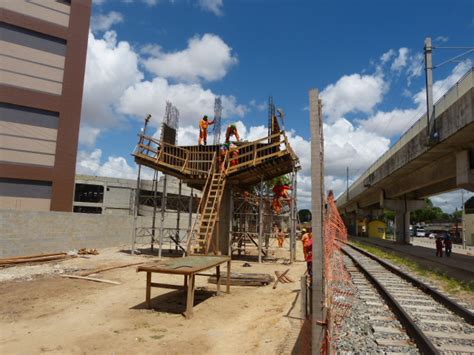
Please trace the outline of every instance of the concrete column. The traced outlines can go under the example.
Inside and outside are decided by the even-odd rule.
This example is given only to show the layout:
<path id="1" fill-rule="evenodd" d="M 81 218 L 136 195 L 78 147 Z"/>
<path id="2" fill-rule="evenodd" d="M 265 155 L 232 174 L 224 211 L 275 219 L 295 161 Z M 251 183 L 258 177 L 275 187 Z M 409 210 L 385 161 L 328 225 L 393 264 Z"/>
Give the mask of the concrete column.
<path id="1" fill-rule="evenodd" d="M 410 234 L 409 230 L 410 222 L 410 211 L 397 210 L 395 216 L 395 239 L 398 244 L 408 244 L 410 241 Z"/>
<path id="2" fill-rule="evenodd" d="M 231 217 L 231 190 L 230 186 L 226 186 L 222 197 L 219 211 L 218 220 L 216 224 L 213 238 L 214 238 L 217 251 L 224 255 L 229 255 L 229 236 Z"/>
<path id="3" fill-rule="evenodd" d="M 474 192 L 474 149 L 469 150 L 464 150 L 456 153 L 456 183 L 459 188 L 463 188 Z"/>
<path id="4" fill-rule="evenodd" d="M 389 200 L 385 199 L 381 202 L 383 203 L 382 207 L 395 211 L 395 235 L 396 243 L 403 244 L 409 244 L 410 240 L 410 234 L 409 230 L 410 220 L 410 212 L 413 211 L 424 208 L 425 204 L 425 200 Z"/>

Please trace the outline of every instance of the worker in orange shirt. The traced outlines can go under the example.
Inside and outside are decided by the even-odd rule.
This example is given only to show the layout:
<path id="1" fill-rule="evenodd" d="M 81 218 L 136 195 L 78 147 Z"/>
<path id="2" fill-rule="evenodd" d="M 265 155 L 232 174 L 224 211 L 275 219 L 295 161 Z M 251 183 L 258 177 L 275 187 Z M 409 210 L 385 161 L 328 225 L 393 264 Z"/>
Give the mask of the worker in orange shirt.
<path id="1" fill-rule="evenodd" d="M 234 135 L 238 142 L 239 140 L 240 142 L 240 137 L 235 124 L 232 124 L 227 127 L 226 132 L 225 143 L 229 143 L 230 141 L 230 137 Z"/>
<path id="2" fill-rule="evenodd" d="M 199 124 L 200 131 L 199 135 L 199 139 L 198 144 L 201 145 L 202 145 L 204 141 L 204 145 L 207 145 L 208 127 L 213 124 L 214 124 L 214 121 L 210 121 L 209 122 L 207 114 L 206 116 L 205 114 Z"/>
<path id="3" fill-rule="evenodd" d="M 310 228 L 306 229 L 308 230 L 304 229 L 302 230 L 303 234 L 301 240 L 301 241 L 303 245 L 303 251 L 305 260 L 306 260 L 308 256 L 307 253 L 307 249 L 306 247 L 310 239 L 312 239 L 312 229 Z"/>

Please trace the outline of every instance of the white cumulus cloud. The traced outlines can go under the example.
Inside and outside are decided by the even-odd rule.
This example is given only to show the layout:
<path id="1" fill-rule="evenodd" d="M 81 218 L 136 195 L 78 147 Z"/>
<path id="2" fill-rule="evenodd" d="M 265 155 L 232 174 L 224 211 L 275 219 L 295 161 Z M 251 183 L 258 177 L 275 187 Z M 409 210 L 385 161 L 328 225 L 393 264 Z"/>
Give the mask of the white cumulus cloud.
<path id="1" fill-rule="evenodd" d="M 142 117 L 149 113 L 152 114 L 152 122 L 156 125 L 160 122 L 164 114 L 165 104 L 166 101 L 170 101 L 180 110 L 180 125 L 184 126 L 192 124 L 197 124 L 198 120 L 205 114 L 212 118 L 214 111 L 214 100 L 216 96 L 211 90 L 205 89 L 199 84 L 171 84 L 165 79 L 157 77 L 151 81 L 142 81 L 131 86 L 124 91 L 119 104 L 121 112 L 130 115 Z M 223 111 L 222 115 L 224 118 L 236 116 L 241 118 L 247 110 L 245 106 L 237 104 L 235 97 L 229 96 L 221 96 Z"/>
<path id="2" fill-rule="evenodd" d="M 201 8 L 205 10 L 213 13 L 217 16 L 222 16 L 223 14 L 223 0 L 199 0 L 199 4 Z"/>
<path id="3" fill-rule="evenodd" d="M 96 15 L 92 16 L 91 23 L 91 27 L 92 31 L 96 32 L 97 31 L 107 31 L 114 25 L 123 22 L 123 16 L 120 12 L 112 11 L 106 14 Z"/>
<path id="4" fill-rule="evenodd" d="M 214 112 L 214 100 L 217 96 L 221 97 L 223 108 L 222 115 L 224 119 L 238 119 L 244 116 L 248 109 L 245 105 L 239 104 L 236 98 L 231 95 L 218 95 L 198 83 L 180 82 L 171 84 L 166 78 L 155 76 L 148 80 L 143 80 L 144 75 L 139 66 L 141 61 L 140 52 L 136 52 L 127 41 L 117 41 L 117 32 L 108 30 L 103 36 L 98 36 L 90 32 L 89 36 L 81 124 L 80 144 L 90 147 L 94 147 L 96 138 L 104 131 L 121 127 L 131 116 L 143 118 L 148 113 L 153 115 L 152 123 L 157 127 L 164 115 L 165 101 L 171 101 L 180 111 L 180 120 L 183 125 L 195 124 L 204 113 L 212 117 Z M 141 53 L 150 54 L 160 53 L 160 45 L 151 44 L 141 48 Z"/>
<path id="5" fill-rule="evenodd" d="M 399 49 L 398 54 L 398 55 L 393 62 L 390 68 L 394 71 L 401 71 L 407 64 L 408 55 L 409 51 L 407 47 L 403 47 Z"/>
<path id="6" fill-rule="evenodd" d="M 125 90 L 130 86 L 138 82 L 143 78 L 143 74 L 138 70 L 138 57 L 129 44 L 122 41 L 117 43 L 116 34 L 114 31 L 109 31 L 101 38 L 96 38 L 93 33 L 89 33 L 89 37 L 86 66 L 83 101 L 81 119 L 81 125 L 95 128 L 114 127 L 117 123 L 117 118 L 118 114 L 115 109 L 116 104 L 119 100 Z"/>
<path id="7" fill-rule="evenodd" d="M 152 57 L 148 58 L 144 62 L 145 67 L 151 72 L 161 77 L 174 79 L 184 81 L 196 82 L 200 80 L 213 81 L 221 79 L 226 75 L 230 68 L 238 62 L 237 58 L 233 55 L 232 50 L 219 36 L 207 33 L 202 36 L 195 36 L 188 41 L 188 46 L 185 50 L 169 53 L 155 50 Z"/>
<path id="8" fill-rule="evenodd" d="M 375 75 L 367 75 L 353 74 L 343 76 L 334 84 L 330 84 L 321 92 L 324 108 L 324 113 L 333 121 L 341 117 L 345 114 L 351 112 L 359 112 L 368 113 L 372 111 L 376 105 L 382 101 L 384 93 L 386 90 L 386 84 L 381 76 Z"/>

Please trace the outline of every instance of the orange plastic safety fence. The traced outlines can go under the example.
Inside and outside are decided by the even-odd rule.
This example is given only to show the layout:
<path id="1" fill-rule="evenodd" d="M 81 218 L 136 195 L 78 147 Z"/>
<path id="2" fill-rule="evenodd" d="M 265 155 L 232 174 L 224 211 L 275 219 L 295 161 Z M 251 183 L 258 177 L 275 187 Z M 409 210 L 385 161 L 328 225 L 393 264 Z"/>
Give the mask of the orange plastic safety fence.
<path id="1" fill-rule="evenodd" d="M 325 278 L 325 298 L 327 314 L 326 316 L 327 328 L 325 342 L 323 349 L 323 353 L 336 353 L 336 345 L 340 336 L 342 325 L 344 320 L 350 313 L 355 293 L 355 289 L 348 271 L 345 265 L 343 255 L 340 249 L 340 244 L 337 240 L 347 241 L 347 230 L 335 204 L 333 192 L 330 192 L 327 199 L 327 208 L 324 220 L 324 256 Z"/>

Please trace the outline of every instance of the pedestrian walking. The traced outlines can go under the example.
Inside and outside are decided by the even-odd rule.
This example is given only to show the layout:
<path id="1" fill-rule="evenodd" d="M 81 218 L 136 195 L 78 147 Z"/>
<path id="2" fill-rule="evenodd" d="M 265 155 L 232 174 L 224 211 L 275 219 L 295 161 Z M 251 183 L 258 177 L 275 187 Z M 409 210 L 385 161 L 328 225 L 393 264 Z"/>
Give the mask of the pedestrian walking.
<path id="1" fill-rule="evenodd" d="M 445 253 L 447 257 L 450 257 L 451 253 L 452 245 L 452 240 L 450 235 L 449 234 L 445 237 L 444 241 Z"/>
<path id="2" fill-rule="evenodd" d="M 436 237 L 436 256 L 441 257 L 443 256 L 443 243 L 441 238 L 440 237 Z"/>

